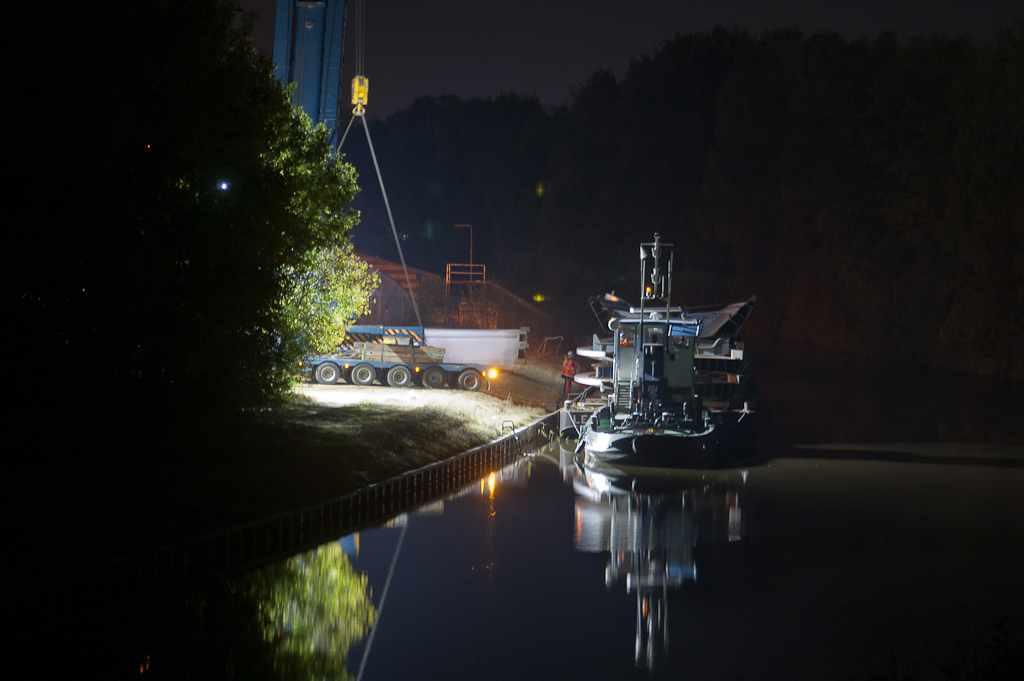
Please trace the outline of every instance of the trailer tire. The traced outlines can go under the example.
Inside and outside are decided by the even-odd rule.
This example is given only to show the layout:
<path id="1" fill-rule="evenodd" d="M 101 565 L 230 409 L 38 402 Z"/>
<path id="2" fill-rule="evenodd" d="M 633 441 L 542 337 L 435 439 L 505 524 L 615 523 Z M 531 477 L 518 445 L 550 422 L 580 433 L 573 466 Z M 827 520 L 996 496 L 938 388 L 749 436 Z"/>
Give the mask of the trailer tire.
<path id="1" fill-rule="evenodd" d="M 423 373 L 421 379 L 423 387 L 430 389 L 440 389 L 445 387 L 447 381 L 447 377 L 445 372 L 442 368 L 434 366 L 426 369 Z"/>
<path id="2" fill-rule="evenodd" d="M 466 369 L 460 373 L 457 382 L 460 389 L 473 392 L 478 391 L 481 387 L 483 383 L 483 379 L 480 373 L 473 369 Z"/>
<path id="3" fill-rule="evenodd" d="M 315 380 L 320 384 L 325 385 L 329 385 L 337 383 L 340 377 L 340 370 L 338 366 L 331 362 L 324 362 L 317 366 L 314 373 Z"/>
<path id="4" fill-rule="evenodd" d="M 350 377 L 352 382 L 357 385 L 364 386 L 371 386 L 376 378 L 376 372 L 373 366 L 364 363 L 356 365 L 352 370 Z"/>
<path id="5" fill-rule="evenodd" d="M 412 383 L 412 373 L 409 368 L 402 365 L 396 365 L 389 370 L 387 374 L 387 382 L 390 386 L 398 388 L 405 387 Z"/>

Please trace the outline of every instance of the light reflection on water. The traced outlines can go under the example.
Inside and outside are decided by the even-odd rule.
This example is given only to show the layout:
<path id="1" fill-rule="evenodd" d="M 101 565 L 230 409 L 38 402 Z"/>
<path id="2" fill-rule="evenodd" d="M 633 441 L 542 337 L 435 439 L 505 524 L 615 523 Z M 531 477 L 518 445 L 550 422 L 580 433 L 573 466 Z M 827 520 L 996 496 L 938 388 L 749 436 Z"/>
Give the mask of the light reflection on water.
<path id="1" fill-rule="evenodd" d="M 693 472 L 665 471 L 640 480 L 625 472 L 580 470 L 571 464 L 569 452 L 552 447 L 498 475 L 499 482 L 444 504 L 444 517 L 409 517 L 409 533 L 374 645 L 366 655 L 365 678 L 475 678 L 486 665 L 488 677 L 513 679 L 539 675 L 584 678 L 672 676 L 751 678 L 884 678 L 897 668 L 917 673 L 970 664 L 969 655 L 982 655 L 1003 636 L 993 627 L 1009 616 L 1010 636 L 1021 636 L 1024 590 L 1018 577 L 1024 534 L 1022 469 L 819 459 L 780 459 L 745 469 Z M 386 530 L 362 533 L 363 550 L 353 562 L 366 569 L 375 588 L 391 541 Z"/>
<path id="2" fill-rule="evenodd" d="M 741 468 L 706 471 L 579 468 L 568 450 L 553 444 L 445 498 L 251 575 L 211 584 L 204 592 L 149 603 L 111 623 L 93 620 L 102 643 L 89 651 L 89 660 L 110 677 L 251 678 L 467 679 L 602 678 L 868 679 L 936 676 L 944 669 L 985 679 L 984 665 L 1007 660 L 999 645 L 1021 654 L 1024 610 L 1024 471 L 1019 450 L 1004 445 L 889 444 L 787 450 L 792 455 Z"/>

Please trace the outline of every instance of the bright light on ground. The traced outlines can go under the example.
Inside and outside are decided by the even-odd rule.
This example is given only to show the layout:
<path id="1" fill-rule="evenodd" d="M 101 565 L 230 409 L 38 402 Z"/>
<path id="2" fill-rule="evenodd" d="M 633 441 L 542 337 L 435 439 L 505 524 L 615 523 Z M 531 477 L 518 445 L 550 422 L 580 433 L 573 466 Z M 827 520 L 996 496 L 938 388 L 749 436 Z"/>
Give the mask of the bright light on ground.
<path id="1" fill-rule="evenodd" d="M 472 422 L 492 433 L 495 438 L 499 436 L 506 422 L 511 421 L 518 428 L 527 425 L 548 412 L 544 409 L 517 405 L 499 397 L 479 392 L 472 392 L 452 389 L 430 390 L 422 388 L 362 387 L 342 384 L 330 385 L 305 384 L 298 387 L 296 391 L 326 406 L 342 406 L 361 403 L 367 403 L 404 408 L 425 407 L 455 414 L 461 419 Z"/>

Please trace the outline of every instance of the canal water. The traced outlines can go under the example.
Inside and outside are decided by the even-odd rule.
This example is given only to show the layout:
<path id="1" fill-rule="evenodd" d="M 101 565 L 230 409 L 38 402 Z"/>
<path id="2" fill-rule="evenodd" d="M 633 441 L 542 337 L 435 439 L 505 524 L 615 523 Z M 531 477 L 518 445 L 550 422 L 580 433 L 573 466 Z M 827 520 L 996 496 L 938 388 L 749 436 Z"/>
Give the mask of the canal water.
<path id="1" fill-rule="evenodd" d="M 1024 590 L 1021 585 L 1021 470 L 976 466 L 784 459 L 747 469 L 662 474 L 637 478 L 575 469 L 569 453 L 553 445 L 469 489 L 463 497 L 403 518 L 396 527 L 362 533 L 353 565 L 366 572 L 376 598 L 386 595 L 374 637 L 356 648 L 350 663 L 368 678 L 476 678 L 484 668 L 495 678 L 622 678 L 666 673 L 673 678 L 867 678 L 890 671 L 969 663 L 971 656 L 999 643 L 999 623 L 1015 618 L 1019 637 Z"/>
<path id="2" fill-rule="evenodd" d="M 777 396 L 762 416 L 756 458 L 741 465 L 711 470 L 586 469 L 576 462 L 570 442 L 553 440 L 456 492 L 396 515 L 384 524 L 327 542 L 315 550 L 252 573 L 218 580 L 198 591 L 152 599 L 127 612 L 87 618 L 85 630 L 48 632 L 56 651 L 87 640 L 75 669 L 98 668 L 108 678 L 143 678 L 556 679 L 827 679 L 1018 678 L 1024 657 L 1024 459 L 1012 397 L 959 383 L 951 393 L 944 377 L 918 382 L 891 375 L 890 390 L 862 382 L 858 373 L 833 379 L 784 368 L 759 374 L 762 392 Z"/>

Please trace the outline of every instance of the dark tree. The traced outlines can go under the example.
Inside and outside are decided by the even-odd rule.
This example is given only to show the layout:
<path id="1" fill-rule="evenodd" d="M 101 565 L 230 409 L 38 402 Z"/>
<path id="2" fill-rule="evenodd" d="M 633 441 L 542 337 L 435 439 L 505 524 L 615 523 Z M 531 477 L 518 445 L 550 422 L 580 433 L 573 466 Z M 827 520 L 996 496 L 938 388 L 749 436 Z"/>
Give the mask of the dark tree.
<path id="1" fill-rule="evenodd" d="M 353 171 L 329 153 L 325 134 L 294 111 L 268 60 L 254 49 L 247 18 L 229 0 L 101 0 L 91 3 L 58 2 L 47 6 L 51 38 L 27 50 L 37 67 L 19 125 L 38 132 L 24 155 L 14 227 L 18 253 L 10 270 L 19 352 L 25 361 L 17 374 L 33 395 L 55 388 L 86 416 L 125 412 L 127 421 L 174 420 L 184 412 L 219 413 L 273 402 L 287 385 L 299 347 L 296 330 L 283 313 L 282 301 L 295 286 L 295 277 L 319 249 L 343 244 L 355 217 L 344 208 L 355 192 Z"/>

